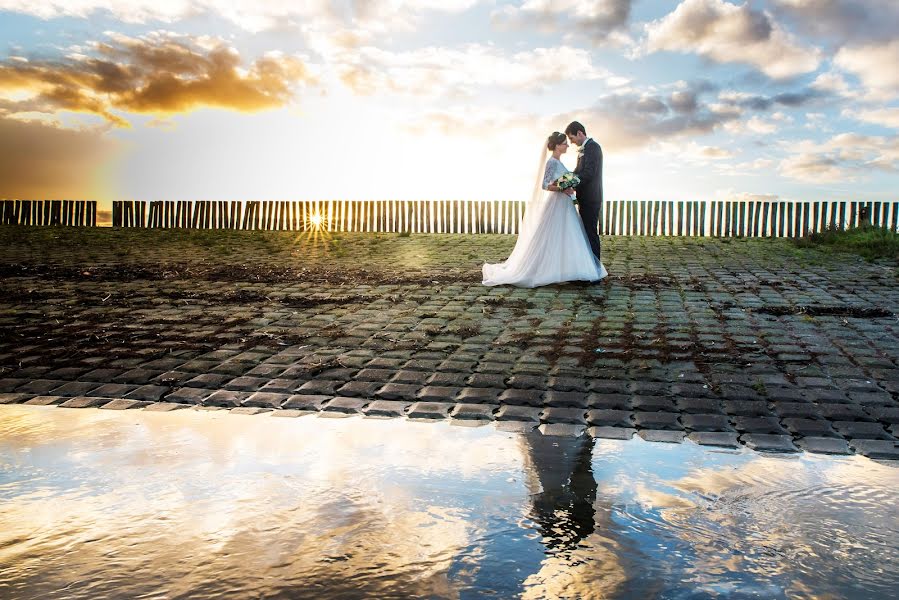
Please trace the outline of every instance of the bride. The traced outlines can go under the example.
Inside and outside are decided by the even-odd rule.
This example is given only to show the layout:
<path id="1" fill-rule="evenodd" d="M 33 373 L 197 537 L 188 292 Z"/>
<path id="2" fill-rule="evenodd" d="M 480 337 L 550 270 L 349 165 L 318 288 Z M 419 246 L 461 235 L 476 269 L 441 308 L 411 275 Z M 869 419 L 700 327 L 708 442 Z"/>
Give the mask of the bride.
<path id="1" fill-rule="evenodd" d="M 504 263 L 483 265 L 483 285 L 491 286 L 508 284 L 528 288 L 568 281 L 597 281 L 607 276 L 607 271 L 591 250 L 584 227 L 570 196 L 574 190 L 561 191 L 555 183 L 564 174 L 569 172 L 559 158 L 569 148 L 565 133 L 555 132 L 548 137 L 546 149 L 553 154 L 546 160 L 542 178 L 538 175 L 538 181 L 521 223 L 519 236 L 510 257 Z M 546 155 L 545 150 L 541 156 L 541 164 Z"/>

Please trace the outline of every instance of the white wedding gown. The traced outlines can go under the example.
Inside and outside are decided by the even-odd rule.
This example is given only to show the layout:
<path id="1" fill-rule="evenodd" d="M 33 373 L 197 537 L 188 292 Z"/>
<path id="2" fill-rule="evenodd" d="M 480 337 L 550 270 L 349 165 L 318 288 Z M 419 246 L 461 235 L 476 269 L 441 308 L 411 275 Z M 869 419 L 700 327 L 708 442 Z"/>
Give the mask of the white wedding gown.
<path id="1" fill-rule="evenodd" d="M 596 281 L 608 276 L 605 267 L 592 253 L 583 224 L 575 206 L 570 197 L 564 193 L 545 191 L 533 199 L 526 208 L 515 247 L 507 260 L 503 263 L 483 265 L 483 286 L 510 285 L 529 288 L 567 281 Z M 558 158 L 550 157 L 546 164 L 542 186 L 544 190 L 568 170 Z"/>

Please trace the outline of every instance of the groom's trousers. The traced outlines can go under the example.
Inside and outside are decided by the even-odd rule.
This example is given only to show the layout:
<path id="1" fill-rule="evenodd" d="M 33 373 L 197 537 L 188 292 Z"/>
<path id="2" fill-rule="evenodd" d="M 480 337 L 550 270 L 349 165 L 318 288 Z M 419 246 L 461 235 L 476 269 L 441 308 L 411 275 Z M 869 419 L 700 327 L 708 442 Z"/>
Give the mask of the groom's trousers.
<path id="1" fill-rule="evenodd" d="M 598 225 L 601 218 L 602 210 L 602 200 L 595 200 L 590 202 L 586 202 L 579 204 L 579 214 L 584 226 L 591 249 L 594 255 L 601 260 L 601 246 L 598 231 Z"/>

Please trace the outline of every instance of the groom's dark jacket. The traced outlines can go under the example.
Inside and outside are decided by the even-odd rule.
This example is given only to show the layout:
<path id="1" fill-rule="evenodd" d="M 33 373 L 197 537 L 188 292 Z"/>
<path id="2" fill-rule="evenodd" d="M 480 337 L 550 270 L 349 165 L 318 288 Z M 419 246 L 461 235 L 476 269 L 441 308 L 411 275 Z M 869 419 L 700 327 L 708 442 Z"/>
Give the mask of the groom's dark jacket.
<path id="1" fill-rule="evenodd" d="M 596 141 L 588 139 L 583 146 L 583 152 L 579 154 L 577 165 L 574 172 L 580 178 L 580 183 L 576 188 L 580 216 L 584 224 L 591 247 L 598 259 L 600 255 L 600 244 L 598 236 L 598 224 L 601 219 L 603 200 L 602 171 L 603 165 L 603 155 L 601 147 Z"/>
<path id="2" fill-rule="evenodd" d="M 603 195 L 602 182 L 603 155 L 600 145 L 590 138 L 583 146 L 584 151 L 578 155 L 577 165 L 574 172 L 580 178 L 580 183 L 576 189 L 579 204 L 588 203 L 601 204 Z"/>

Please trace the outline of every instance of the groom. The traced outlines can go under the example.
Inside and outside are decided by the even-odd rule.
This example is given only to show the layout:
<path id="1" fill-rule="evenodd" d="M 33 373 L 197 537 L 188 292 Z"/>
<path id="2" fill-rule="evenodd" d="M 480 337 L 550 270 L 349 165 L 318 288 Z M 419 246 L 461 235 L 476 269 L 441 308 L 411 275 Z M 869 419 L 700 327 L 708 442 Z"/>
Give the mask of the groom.
<path id="1" fill-rule="evenodd" d="M 577 199 L 580 217 L 583 223 L 593 254 L 600 260 L 600 242 L 598 234 L 598 223 L 602 213 L 603 195 L 602 178 L 603 155 L 600 145 L 591 138 L 587 137 L 584 126 L 576 120 L 567 126 L 565 132 L 570 142 L 579 147 L 577 165 L 574 172 L 580 180 L 580 184 L 576 188 Z"/>

